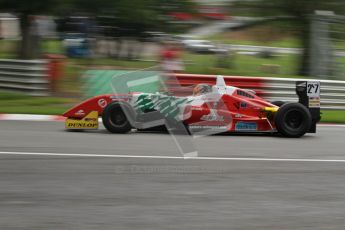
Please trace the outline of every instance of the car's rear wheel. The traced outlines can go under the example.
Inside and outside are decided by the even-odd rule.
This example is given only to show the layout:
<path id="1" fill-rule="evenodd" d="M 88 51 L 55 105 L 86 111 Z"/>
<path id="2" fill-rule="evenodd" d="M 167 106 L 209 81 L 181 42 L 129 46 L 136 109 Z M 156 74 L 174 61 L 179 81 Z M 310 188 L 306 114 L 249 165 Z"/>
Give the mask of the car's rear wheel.
<path id="1" fill-rule="evenodd" d="M 287 137 L 300 137 L 304 135 L 311 127 L 312 121 L 311 115 L 308 109 L 303 105 L 299 103 L 284 103 L 279 109 L 276 115 L 275 120 L 276 127 L 278 132 Z"/>
<path id="2" fill-rule="evenodd" d="M 124 108 L 126 111 L 130 111 L 127 107 L 129 106 L 124 103 L 116 102 L 114 102 L 106 106 L 102 114 L 102 120 L 105 127 L 109 132 L 114 133 L 125 133 L 129 132 L 132 128 L 132 127 L 127 117 L 127 113 L 124 112 Z"/>

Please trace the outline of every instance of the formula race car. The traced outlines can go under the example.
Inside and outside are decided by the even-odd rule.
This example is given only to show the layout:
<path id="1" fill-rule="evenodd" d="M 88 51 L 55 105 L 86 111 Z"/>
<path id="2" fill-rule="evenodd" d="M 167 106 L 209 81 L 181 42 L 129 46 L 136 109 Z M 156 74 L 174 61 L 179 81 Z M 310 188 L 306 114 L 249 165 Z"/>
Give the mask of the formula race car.
<path id="1" fill-rule="evenodd" d="M 254 91 L 248 90 L 226 85 L 223 76 L 217 76 L 216 85 L 199 84 L 194 87 L 193 95 L 187 96 L 174 96 L 167 93 L 140 93 L 134 92 L 122 94 L 110 94 L 97 96 L 87 100 L 65 112 L 66 122 L 66 128 L 74 130 L 79 129 L 98 129 L 98 117 L 101 116 L 105 128 L 112 133 L 126 133 L 134 129 L 143 130 L 166 126 L 173 128 L 181 125 L 191 134 L 212 129 L 213 133 L 236 132 L 261 132 L 278 133 L 286 137 L 300 137 L 307 133 L 316 133 L 316 125 L 320 120 L 320 82 L 314 81 L 296 81 L 296 92 L 300 102 L 269 102 L 257 96 Z"/>

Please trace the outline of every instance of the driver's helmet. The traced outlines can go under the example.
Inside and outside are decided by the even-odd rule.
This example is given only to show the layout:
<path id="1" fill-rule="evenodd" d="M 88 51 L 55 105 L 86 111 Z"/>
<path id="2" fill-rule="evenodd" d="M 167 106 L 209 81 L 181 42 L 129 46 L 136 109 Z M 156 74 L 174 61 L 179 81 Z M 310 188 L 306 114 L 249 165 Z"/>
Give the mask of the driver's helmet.
<path id="1" fill-rule="evenodd" d="M 204 94 L 211 92 L 212 92 L 212 87 L 210 85 L 204 84 L 198 84 L 194 87 L 193 91 L 193 95 L 196 96 Z"/>

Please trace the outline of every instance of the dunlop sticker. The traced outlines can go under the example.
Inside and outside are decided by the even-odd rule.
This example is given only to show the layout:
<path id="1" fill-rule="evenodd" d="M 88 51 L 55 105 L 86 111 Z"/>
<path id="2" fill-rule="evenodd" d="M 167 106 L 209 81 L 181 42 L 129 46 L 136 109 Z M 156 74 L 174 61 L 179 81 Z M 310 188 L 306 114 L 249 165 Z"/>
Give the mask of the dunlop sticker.
<path id="1" fill-rule="evenodd" d="M 91 111 L 87 116 L 82 119 L 78 119 L 68 118 L 66 119 L 65 124 L 66 129 L 98 129 L 98 112 L 96 111 Z"/>

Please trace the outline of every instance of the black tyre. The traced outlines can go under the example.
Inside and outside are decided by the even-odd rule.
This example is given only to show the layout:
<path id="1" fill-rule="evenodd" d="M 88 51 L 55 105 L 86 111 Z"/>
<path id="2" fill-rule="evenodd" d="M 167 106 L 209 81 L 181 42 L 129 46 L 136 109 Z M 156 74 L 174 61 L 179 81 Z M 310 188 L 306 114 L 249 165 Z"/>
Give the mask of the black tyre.
<path id="1" fill-rule="evenodd" d="M 132 128 L 132 127 L 126 115 L 128 113 L 123 111 L 126 109 L 126 111 L 130 111 L 129 105 L 125 103 L 118 102 L 114 102 L 112 103 L 107 105 L 103 111 L 102 116 L 102 121 L 105 127 L 109 132 L 114 133 L 125 133 L 129 132 Z"/>
<path id="2" fill-rule="evenodd" d="M 270 103 L 274 105 L 275 105 L 279 107 L 280 107 L 287 102 L 281 101 L 274 101 Z"/>
<path id="3" fill-rule="evenodd" d="M 286 103 L 280 107 L 276 115 L 275 120 L 276 127 L 278 132 L 287 137 L 300 137 L 304 135 L 310 128 L 312 124 L 312 120 L 311 115 L 308 109 L 303 105 L 299 103 Z"/>

